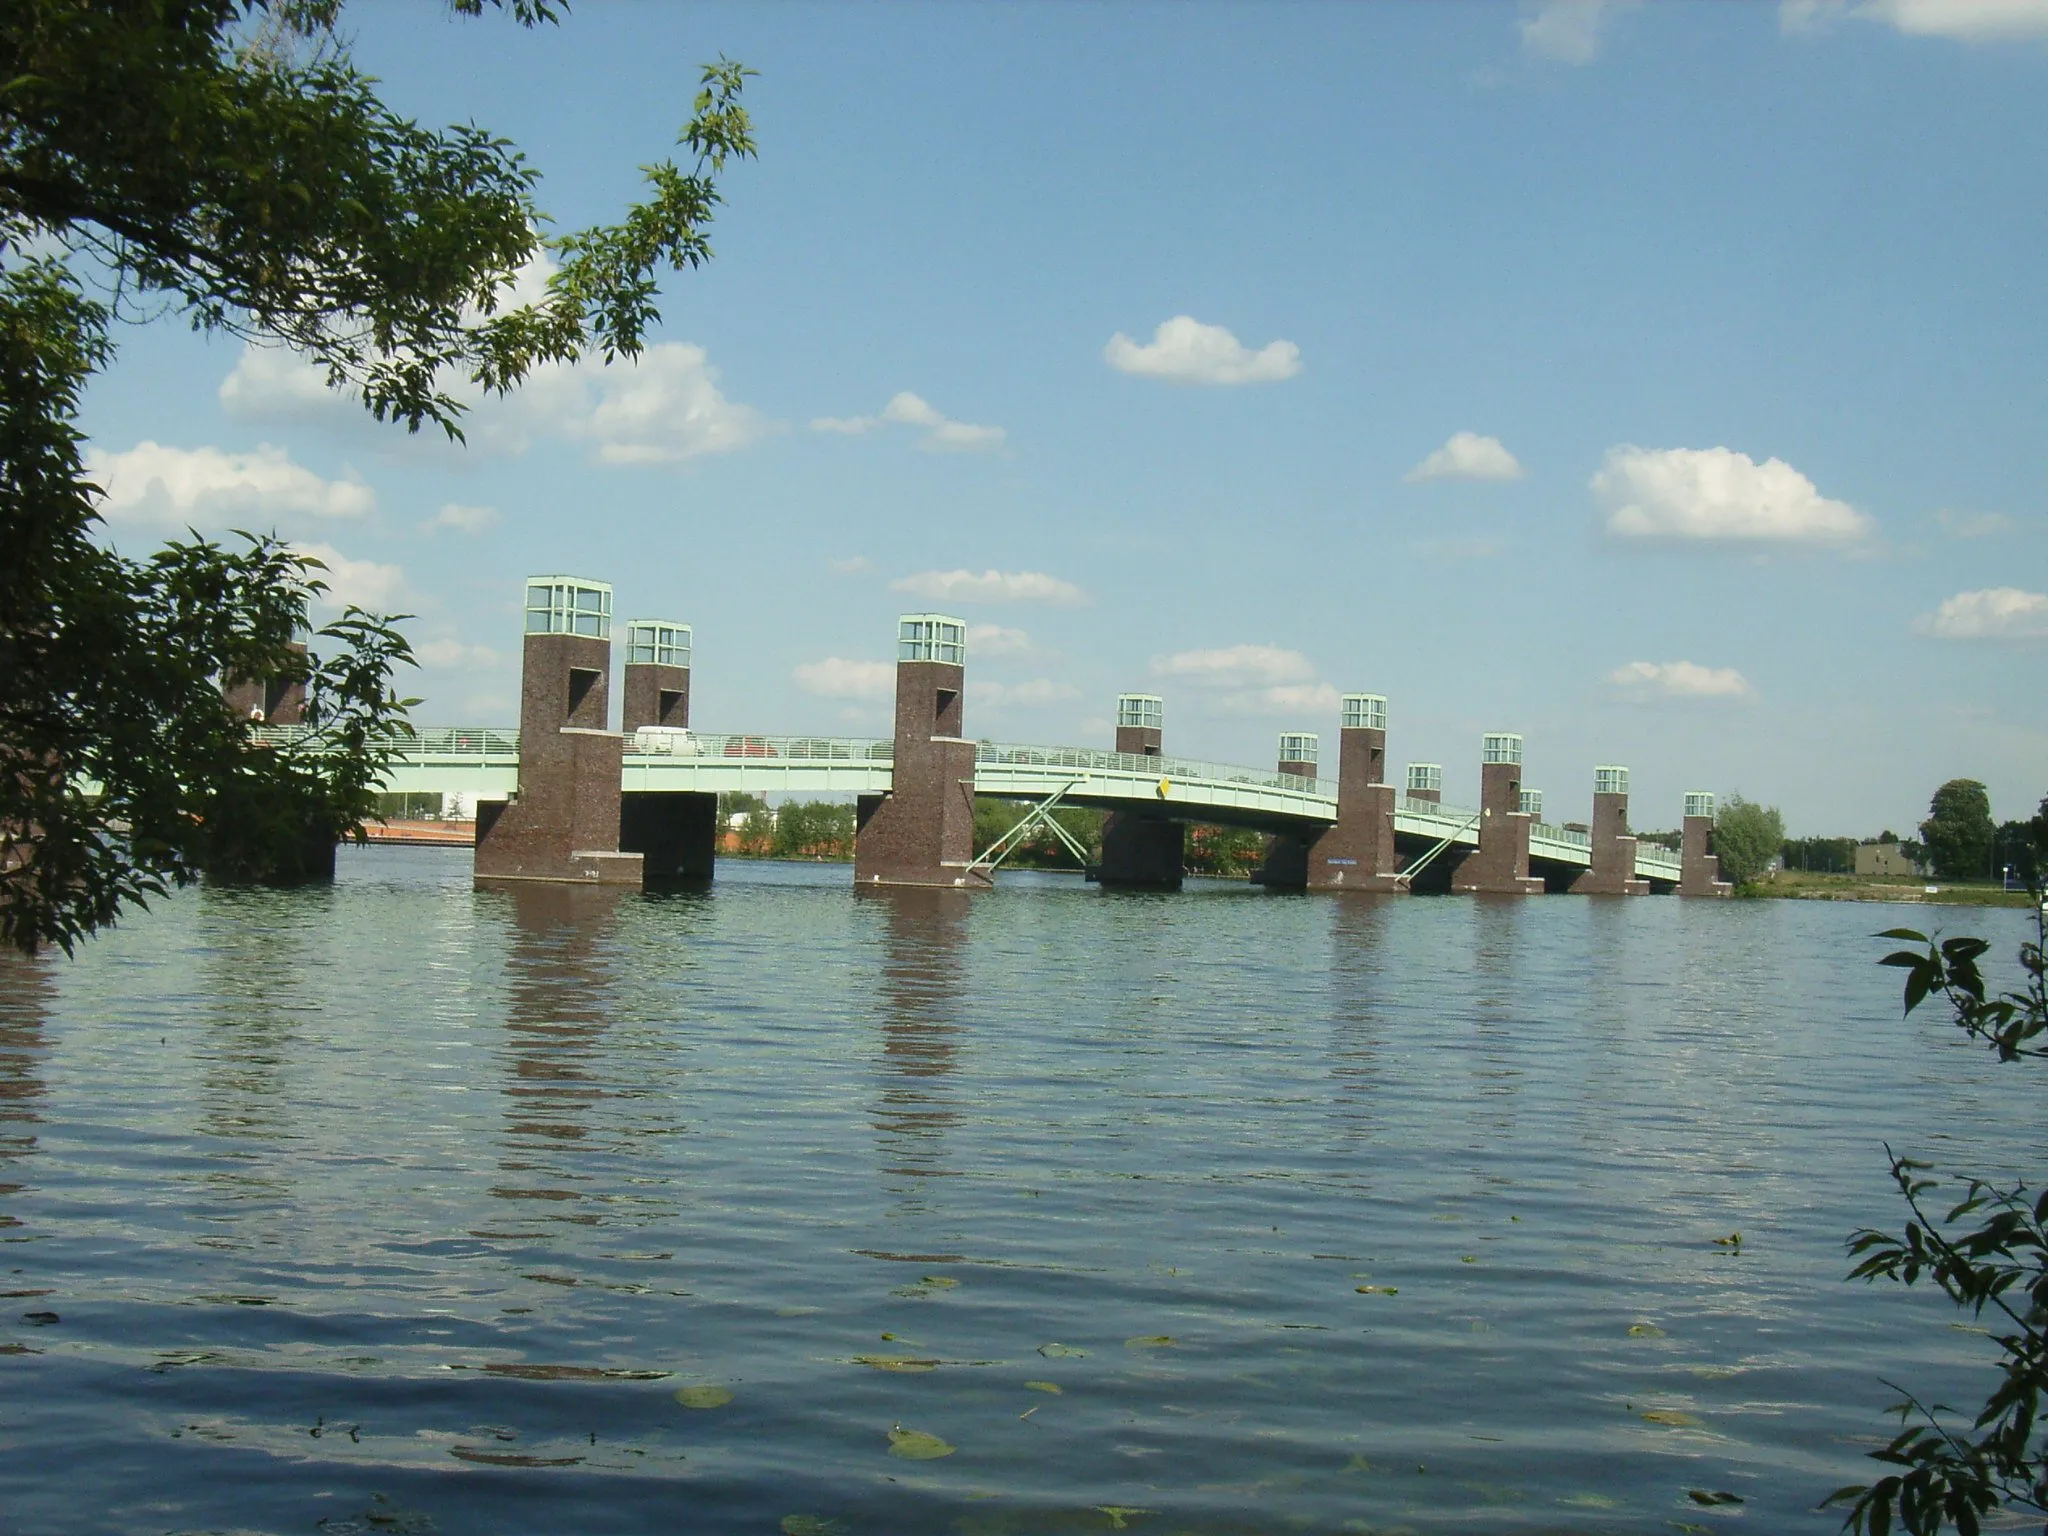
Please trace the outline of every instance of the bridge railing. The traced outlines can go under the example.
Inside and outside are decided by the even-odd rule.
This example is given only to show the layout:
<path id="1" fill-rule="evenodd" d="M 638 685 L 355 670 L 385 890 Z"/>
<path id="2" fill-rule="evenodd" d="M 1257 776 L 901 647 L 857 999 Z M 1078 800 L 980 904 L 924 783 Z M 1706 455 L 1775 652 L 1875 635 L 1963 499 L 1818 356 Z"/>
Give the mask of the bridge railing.
<path id="1" fill-rule="evenodd" d="M 1461 822 L 1475 821 L 1480 817 L 1477 810 L 1413 797 L 1403 794 L 1398 801 L 1398 813 L 1411 816 L 1451 819 Z"/>
<path id="2" fill-rule="evenodd" d="M 399 738 L 394 744 L 404 757 L 452 757 L 477 759 L 518 754 L 519 736 L 518 731 L 481 727 L 417 727 L 410 738 Z M 262 745 L 287 748 L 321 740 L 325 733 L 307 726 L 252 726 L 251 738 Z"/>
<path id="3" fill-rule="evenodd" d="M 1639 864 L 1652 864 L 1671 870 L 1674 879 L 1683 869 L 1681 852 L 1655 844 L 1639 842 L 1637 848 L 1637 859 Z"/>
<path id="4" fill-rule="evenodd" d="M 1531 840 L 1542 840 L 1587 849 L 1591 848 L 1591 832 L 1566 827 L 1536 822 L 1531 828 Z"/>
<path id="5" fill-rule="evenodd" d="M 628 755 L 696 758 L 706 760 L 893 761 L 893 742 L 882 739 L 737 733 L 733 734 L 693 733 L 644 738 L 643 742 L 628 741 Z"/>
<path id="6" fill-rule="evenodd" d="M 1132 773 L 1181 781 L 1201 781 L 1244 785 L 1336 799 L 1336 781 L 1320 780 L 1198 760 L 1069 747 L 1003 743 L 984 741 L 977 743 L 977 763 Z"/>

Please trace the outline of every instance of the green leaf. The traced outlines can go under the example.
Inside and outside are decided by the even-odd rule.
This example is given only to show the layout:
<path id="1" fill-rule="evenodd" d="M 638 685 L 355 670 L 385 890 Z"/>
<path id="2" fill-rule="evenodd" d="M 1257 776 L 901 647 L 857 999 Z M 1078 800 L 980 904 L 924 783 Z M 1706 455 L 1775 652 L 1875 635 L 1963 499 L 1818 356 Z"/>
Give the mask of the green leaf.
<path id="1" fill-rule="evenodd" d="M 904 1459 L 915 1460 L 939 1459 L 954 1454 L 957 1448 L 937 1436 L 926 1432 L 906 1429 L 898 1423 L 888 1431 L 889 1453 Z"/>

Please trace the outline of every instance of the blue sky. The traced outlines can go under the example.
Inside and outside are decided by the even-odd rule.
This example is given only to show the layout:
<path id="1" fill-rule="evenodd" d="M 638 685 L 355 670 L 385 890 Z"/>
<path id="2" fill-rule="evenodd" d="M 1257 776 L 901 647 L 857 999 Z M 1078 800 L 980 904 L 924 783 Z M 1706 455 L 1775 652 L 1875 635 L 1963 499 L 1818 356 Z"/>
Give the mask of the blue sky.
<path id="1" fill-rule="evenodd" d="M 614 216 L 686 115 L 700 61 L 746 61 L 761 158 L 728 169 L 711 266 L 666 283 L 664 327 L 640 366 L 559 374 L 476 416 L 466 451 L 383 428 L 280 356 L 194 336 L 175 318 L 132 330 L 85 410 L 115 541 L 138 548 L 180 527 L 271 526 L 332 556 L 342 592 L 416 613 L 423 723 L 509 723 L 516 715 L 520 578 L 560 570 L 614 582 L 619 613 L 694 624 L 693 722 L 699 729 L 883 733 L 895 614 L 937 608 L 971 622 L 968 732 L 1010 741 L 1107 744 L 1118 691 L 1163 693 L 1168 752 L 1266 765 L 1281 729 L 1320 730 L 1333 761 L 1341 691 L 1388 695 L 1392 760 L 1443 762 L 1449 800 L 1475 798 L 1481 732 L 1519 730 L 1550 820 L 1584 815 L 1596 762 L 1631 765 L 1638 826 L 1674 825 L 1687 788 L 1777 803 L 1796 833 L 1906 831 L 1946 777 L 1984 779 L 1999 817 L 2027 815 L 2048 787 L 2048 386 L 2045 0 L 1587 4 L 592 6 L 540 32 L 392 4 L 350 9 L 356 54 L 398 106 L 432 124 L 473 119 L 515 139 L 545 174 L 541 202 L 565 229 Z"/>

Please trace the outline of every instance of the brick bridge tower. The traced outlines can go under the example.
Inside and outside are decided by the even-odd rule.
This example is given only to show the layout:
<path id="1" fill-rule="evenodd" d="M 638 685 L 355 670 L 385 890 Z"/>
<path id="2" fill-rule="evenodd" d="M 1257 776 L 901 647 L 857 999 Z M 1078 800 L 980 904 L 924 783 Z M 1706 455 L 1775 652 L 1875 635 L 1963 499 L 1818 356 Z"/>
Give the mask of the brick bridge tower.
<path id="1" fill-rule="evenodd" d="M 1681 846 L 1681 875 L 1676 890 L 1681 897 L 1726 897 L 1732 893 L 1732 883 L 1720 879 L 1719 860 L 1712 850 L 1716 805 L 1715 795 L 1710 792 L 1692 791 L 1685 794 Z"/>
<path id="2" fill-rule="evenodd" d="M 640 886 L 644 874 L 641 855 L 619 851 L 623 736 L 608 729 L 612 591 L 609 584 L 570 576 L 539 576 L 527 581 L 522 668 L 519 789 L 510 800 L 478 803 L 475 879 L 523 879 Z"/>
<path id="3" fill-rule="evenodd" d="M 1160 812 L 1133 808 L 1110 812 L 1103 825 L 1101 862 L 1089 875 L 1105 886 L 1177 891 L 1183 883 L 1184 825 Z M 1118 700 L 1115 752 L 1126 757 L 1159 759 L 1163 750 L 1163 698 L 1145 694 L 1124 694 Z"/>
<path id="4" fill-rule="evenodd" d="M 1609 765 L 1595 767 L 1589 868 L 1574 878 L 1568 889 L 1581 894 L 1647 895 L 1650 884 L 1636 876 L 1637 839 L 1630 832 L 1628 821 L 1629 768 Z"/>
<path id="5" fill-rule="evenodd" d="M 308 646 L 295 641 L 288 646 L 297 664 L 284 675 L 261 678 L 224 679 L 222 685 L 223 698 L 232 717 L 253 723 L 282 726 L 303 724 L 307 695 Z"/>
<path id="6" fill-rule="evenodd" d="M 1398 891 L 1399 861 L 1395 844 L 1395 790 L 1385 780 L 1387 699 L 1377 694 L 1344 694 L 1339 762 L 1337 823 L 1311 845 L 1306 873 L 1309 889 Z"/>
<path id="7" fill-rule="evenodd" d="M 688 734 L 693 635 L 691 626 L 670 620 L 638 619 L 627 624 L 622 697 L 622 725 L 629 751 L 659 754 L 695 751 Z M 714 873 L 717 827 L 716 794 L 628 791 L 621 796 L 619 848 L 643 855 L 645 877 L 650 880 L 707 879 Z"/>
<path id="8" fill-rule="evenodd" d="M 1279 832 L 1268 837 L 1262 867 L 1250 879 L 1250 883 L 1266 885 L 1270 889 L 1303 890 L 1308 886 L 1310 846 L 1323 833 L 1307 833 Z M 1284 732 L 1278 735 L 1277 774 L 1300 781 L 1300 788 L 1313 791 L 1316 786 L 1320 737 L 1309 732 Z"/>
<path id="9" fill-rule="evenodd" d="M 1405 778 L 1405 798 L 1440 805 L 1442 798 L 1443 771 L 1441 765 L 1430 763 L 1414 763 L 1407 766 Z"/>
<path id="10" fill-rule="evenodd" d="M 1459 893 L 1540 894 L 1544 888 L 1543 880 L 1530 874 L 1530 816 L 1522 810 L 1523 737 L 1512 733 L 1489 733 L 1483 736 L 1479 846 L 1462 860 L 1452 874 L 1451 888 Z"/>
<path id="11" fill-rule="evenodd" d="M 855 856 L 855 886 L 888 885 L 988 888 L 992 879 L 972 863 L 975 743 L 964 737 L 963 698 L 966 651 L 964 621 L 941 614 L 912 614 L 899 618 L 892 788 L 886 796 L 859 796 Z"/>

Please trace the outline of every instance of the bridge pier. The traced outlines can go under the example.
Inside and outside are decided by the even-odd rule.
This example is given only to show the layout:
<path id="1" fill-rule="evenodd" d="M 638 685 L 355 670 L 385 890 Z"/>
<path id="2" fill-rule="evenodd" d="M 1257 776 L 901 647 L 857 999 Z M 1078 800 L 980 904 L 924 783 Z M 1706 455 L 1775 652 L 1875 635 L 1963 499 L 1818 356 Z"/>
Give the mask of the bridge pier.
<path id="1" fill-rule="evenodd" d="M 1541 894 L 1545 881 L 1530 874 L 1530 816 L 1521 809 L 1523 738 L 1513 733 L 1488 733 L 1483 740 L 1479 845 L 1459 863 L 1451 878 L 1452 889 L 1458 893 Z"/>
<path id="2" fill-rule="evenodd" d="M 708 879 L 714 874 L 717 832 L 717 796 L 708 794 L 625 792 L 621 798 L 618 848 L 643 855 L 643 877 L 651 880 Z M 622 695 L 622 731 L 631 742 L 641 731 L 682 733 L 688 728 L 693 634 L 691 626 L 671 621 L 642 619 L 628 623 Z M 644 742 L 634 750 L 648 750 Z"/>
<path id="3" fill-rule="evenodd" d="M 1309 883 L 1310 848 L 1324 833 L 1289 832 L 1274 833 L 1268 840 L 1261 868 L 1250 877 L 1250 883 L 1265 885 L 1268 889 L 1305 890 Z M 1319 738 L 1315 733 L 1284 732 L 1279 735 L 1277 773 L 1304 779 L 1312 789 L 1317 777 Z"/>
<path id="4" fill-rule="evenodd" d="M 607 730 L 610 664 L 611 588 L 604 583 L 558 576 L 531 578 L 527 584 L 523 649 L 519 789 L 510 801 L 479 801 L 474 869 L 476 880 L 538 880 L 640 886 L 645 863 L 640 853 L 620 851 L 623 735 Z"/>
<path id="5" fill-rule="evenodd" d="M 1649 881 L 1636 877 L 1637 840 L 1628 830 L 1629 769 L 1617 766 L 1599 766 L 1595 768 L 1589 868 L 1573 880 L 1568 889 L 1581 894 L 1643 895 L 1649 892 Z"/>
<path id="6" fill-rule="evenodd" d="M 963 735 L 965 624 L 949 615 L 914 614 L 899 619 L 892 788 L 887 795 L 859 797 L 855 846 L 855 884 L 987 888 L 993 883 L 986 871 L 974 866 L 973 831 L 975 743 Z"/>
<path id="7" fill-rule="evenodd" d="M 1719 860 L 1711 851 L 1716 808 L 1715 797 L 1711 792 L 1686 792 L 1681 847 L 1681 872 L 1676 894 L 1686 897 L 1726 897 L 1732 894 L 1732 883 L 1720 879 Z"/>
<path id="8" fill-rule="evenodd" d="M 1312 889 L 1393 892 L 1401 890 L 1398 880 L 1400 865 L 1395 842 L 1395 790 L 1385 780 L 1386 702 L 1383 696 L 1350 693 L 1343 698 L 1338 785 L 1338 820 L 1308 847 L 1307 886 Z"/>
<path id="9" fill-rule="evenodd" d="M 1137 809 L 1111 811 L 1103 821 L 1101 861 L 1087 876 L 1106 887 L 1163 890 L 1180 890 L 1184 876 L 1185 825 L 1160 813 Z M 1115 750 L 1120 755 L 1160 758 L 1163 742 L 1163 699 L 1150 695 L 1127 694 L 1119 697 Z"/>

